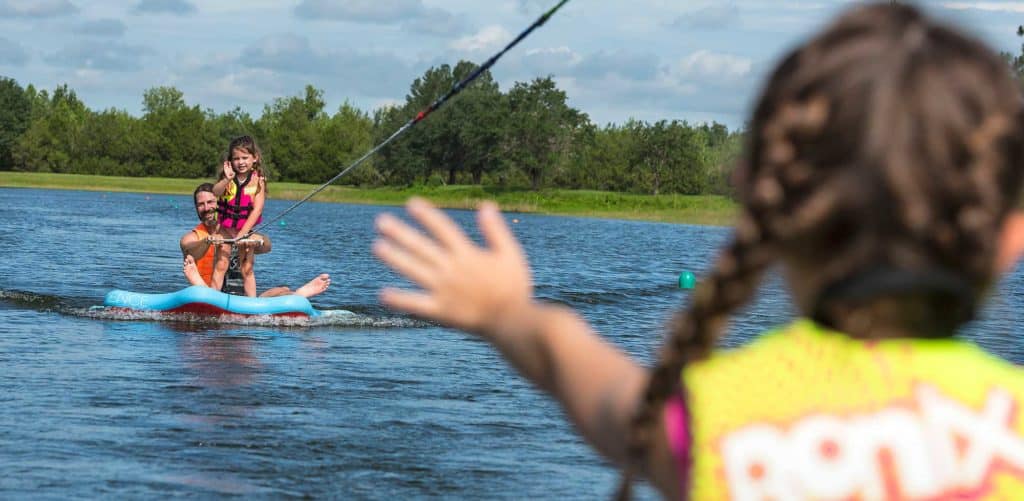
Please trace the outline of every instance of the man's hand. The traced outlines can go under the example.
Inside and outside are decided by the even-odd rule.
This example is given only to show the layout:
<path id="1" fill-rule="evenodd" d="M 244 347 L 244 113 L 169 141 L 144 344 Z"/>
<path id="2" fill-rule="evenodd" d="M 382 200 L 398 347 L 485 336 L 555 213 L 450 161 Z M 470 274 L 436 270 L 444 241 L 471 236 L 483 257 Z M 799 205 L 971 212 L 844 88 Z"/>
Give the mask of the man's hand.
<path id="1" fill-rule="evenodd" d="M 236 241 L 237 245 L 243 248 L 257 248 L 262 247 L 264 241 L 260 236 L 256 235 L 249 235 L 242 239 Z"/>

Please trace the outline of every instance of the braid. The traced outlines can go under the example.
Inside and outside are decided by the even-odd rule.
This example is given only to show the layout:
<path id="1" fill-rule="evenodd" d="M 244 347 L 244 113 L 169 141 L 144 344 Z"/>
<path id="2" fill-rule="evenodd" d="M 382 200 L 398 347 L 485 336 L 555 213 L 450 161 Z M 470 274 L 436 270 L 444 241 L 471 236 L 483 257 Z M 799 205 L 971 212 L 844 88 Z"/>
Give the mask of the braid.
<path id="1" fill-rule="evenodd" d="M 1006 160 L 1006 154 L 998 145 L 1005 142 L 1007 135 L 1011 130 L 1011 121 L 1004 115 L 989 116 L 968 139 L 967 144 L 972 160 L 964 177 L 970 193 L 976 195 L 972 204 L 965 204 L 959 208 L 955 220 L 960 245 L 956 255 L 962 259 L 969 274 L 982 279 L 990 274 L 995 253 L 995 241 L 991 236 L 999 231 L 999 226 L 1008 209 L 1006 199 L 998 183 L 998 170 Z"/>

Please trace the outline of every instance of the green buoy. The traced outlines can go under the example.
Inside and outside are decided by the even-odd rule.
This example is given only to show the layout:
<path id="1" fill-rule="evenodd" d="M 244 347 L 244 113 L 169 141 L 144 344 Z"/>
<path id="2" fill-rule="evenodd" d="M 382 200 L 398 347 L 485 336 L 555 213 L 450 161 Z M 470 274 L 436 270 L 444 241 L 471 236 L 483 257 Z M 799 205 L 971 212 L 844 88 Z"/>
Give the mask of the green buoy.
<path id="1" fill-rule="evenodd" d="M 696 284 L 696 277 L 692 272 L 684 271 L 680 273 L 678 280 L 679 288 L 684 289 L 692 289 Z"/>
<path id="2" fill-rule="evenodd" d="M 280 226 L 285 226 L 286 224 L 287 223 L 283 220 L 282 219 L 279 223 Z"/>

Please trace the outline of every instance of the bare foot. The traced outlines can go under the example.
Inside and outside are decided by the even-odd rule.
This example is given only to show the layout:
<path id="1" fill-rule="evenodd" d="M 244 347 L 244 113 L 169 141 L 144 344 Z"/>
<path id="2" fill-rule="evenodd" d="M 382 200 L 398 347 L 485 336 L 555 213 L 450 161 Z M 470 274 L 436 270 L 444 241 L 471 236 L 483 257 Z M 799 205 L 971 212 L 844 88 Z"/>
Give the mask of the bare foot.
<path id="1" fill-rule="evenodd" d="M 295 294 L 308 298 L 324 292 L 330 284 L 330 278 L 328 274 L 321 274 L 306 284 L 296 290 Z"/>
<path id="2" fill-rule="evenodd" d="M 203 279 L 197 268 L 194 258 L 190 255 L 186 255 L 183 264 L 183 272 L 186 278 L 191 285 L 195 285 L 208 286 Z"/>

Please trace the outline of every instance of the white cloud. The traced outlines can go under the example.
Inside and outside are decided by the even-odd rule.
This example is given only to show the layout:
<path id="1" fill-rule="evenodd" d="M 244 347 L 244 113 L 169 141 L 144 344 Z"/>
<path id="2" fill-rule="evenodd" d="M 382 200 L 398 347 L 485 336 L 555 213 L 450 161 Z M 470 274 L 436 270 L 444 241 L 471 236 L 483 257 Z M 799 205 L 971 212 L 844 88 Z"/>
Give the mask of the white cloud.
<path id="1" fill-rule="evenodd" d="M 524 66 L 532 73 L 541 76 L 550 74 L 555 75 L 564 74 L 572 67 L 581 63 L 583 59 L 580 55 L 565 46 L 551 48 L 533 49 L 526 51 L 522 57 Z"/>
<path id="2" fill-rule="evenodd" d="M 252 69 L 226 75 L 214 80 L 207 85 L 201 88 L 201 92 L 205 94 L 238 101 L 258 100 L 263 100 L 272 97 L 260 91 L 262 86 L 257 82 L 264 82 L 277 77 L 273 71 L 258 69 Z"/>
<path id="3" fill-rule="evenodd" d="M 728 54 L 716 53 L 702 49 L 690 54 L 676 63 L 673 69 L 676 74 L 685 79 L 694 79 L 703 80 L 719 78 L 734 80 L 747 76 L 753 67 L 753 63 L 750 59 Z"/>
<path id="4" fill-rule="evenodd" d="M 496 49 L 508 43 L 512 38 L 510 32 L 503 27 L 498 25 L 491 25 L 482 29 L 475 34 L 466 37 L 460 38 L 451 43 L 450 47 L 457 50 L 468 51 L 478 51 Z"/>
<path id="5" fill-rule="evenodd" d="M 406 101 L 397 99 L 390 98 L 388 99 L 379 99 L 373 100 L 373 108 L 385 108 L 400 107 L 404 105 Z"/>
<path id="6" fill-rule="evenodd" d="M 88 68 L 81 68 L 73 71 L 75 86 L 80 87 L 95 88 L 103 83 L 107 78 L 106 72 Z"/>

